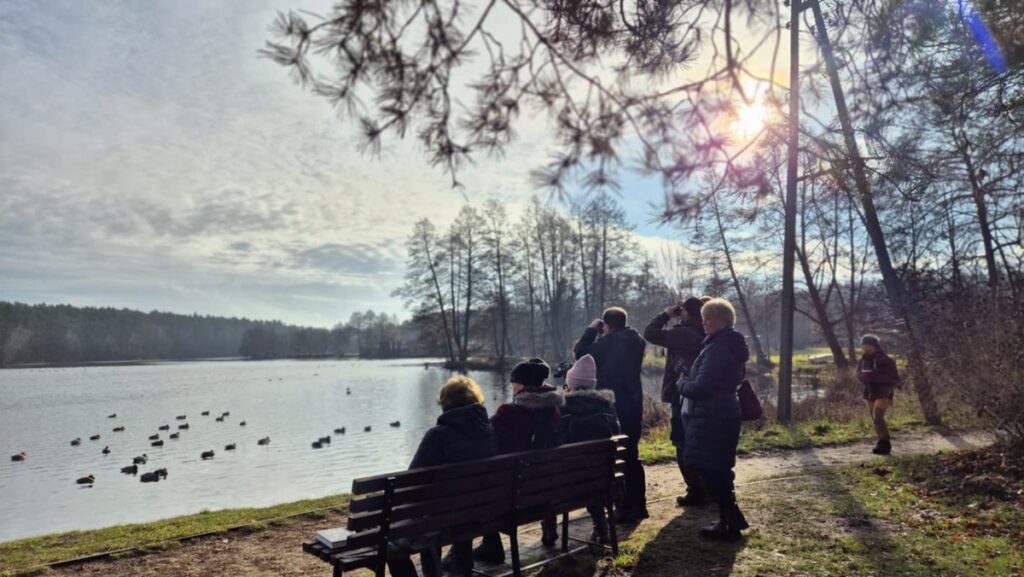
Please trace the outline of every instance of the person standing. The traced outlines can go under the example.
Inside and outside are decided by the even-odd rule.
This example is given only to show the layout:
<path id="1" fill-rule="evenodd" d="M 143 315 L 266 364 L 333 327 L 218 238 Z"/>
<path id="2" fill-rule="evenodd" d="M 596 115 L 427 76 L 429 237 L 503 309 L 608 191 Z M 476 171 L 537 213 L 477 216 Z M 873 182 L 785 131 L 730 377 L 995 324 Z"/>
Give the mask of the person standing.
<path id="1" fill-rule="evenodd" d="M 625 472 L 625 492 L 615 522 L 624 523 L 632 522 L 647 518 L 645 476 L 638 449 L 642 429 L 643 397 L 641 374 L 646 342 L 635 329 L 628 326 L 628 314 L 622 307 L 611 307 L 604 311 L 601 319 L 597 319 L 586 329 L 574 348 L 576 361 L 589 354 L 594 358 L 597 369 L 597 390 L 613 390 L 615 397 L 615 406 L 622 433 L 628 436 Z"/>
<path id="2" fill-rule="evenodd" d="M 686 494 L 676 498 L 678 506 L 704 506 L 708 501 L 706 490 L 699 475 L 689 470 L 685 464 L 685 436 L 681 415 L 682 400 L 678 384 L 681 377 L 685 379 L 702 348 L 705 335 L 700 312 L 705 302 L 695 297 L 690 297 L 676 305 L 668 307 L 648 324 L 643 333 L 644 338 L 648 343 L 666 348 L 666 361 L 662 387 L 661 401 L 671 405 L 670 438 L 676 450 L 676 460 L 686 488 Z M 665 327 L 673 319 L 678 319 L 678 323 L 669 328 Z"/>
<path id="3" fill-rule="evenodd" d="M 710 497 L 719 507 L 719 521 L 699 530 L 702 537 L 714 540 L 734 541 L 741 538 L 741 531 L 750 527 L 737 504 L 734 489 L 734 468 L 742 421 L 742 415 L 738 394 L 749 353 L 744 336 L 735 330 L 735 310 L 726 299 L 715 298 L 704 304 L 701 313 L 706 334 L 704 345 L 680 391 L 683 398 L 682 417 L 685 433 L 684 455 L 687 468 L 701 475 Z"/>
<path id="4" fill-rule="evenodd" d="M 857 365 L 857 376 L 864 386 L 863 398 L 865 399 L 878 439 L 876 446 L 872 452 L 881 455 L 891 454 L 891 438 L 884 416 L 891 405 L 894 397 L 894 390 L 900 381 L 898 369 L 894 360 L 885 353 L 877 336 L 869 334 L 862 337 L 862 356 Z"/>
<path id="5" fill-rule="evenodd" d="M 569 391 L 565 396 L 561 427 L 564 443 L 572 443 L 609 438 L 618 434 L 620 430 L 614 404 L 615 400 L 614 392 L 610 390 L 595 390 L 597 379 L 597 368 L 592 356 L 584 355 L 566 372 L 565 381 Z M 593 523 L 593 530 L 591 540 L 603 544 L 610 542 L 609 530 L 605 511 L 602 504 L 595 504 L 587 507 Z"/>

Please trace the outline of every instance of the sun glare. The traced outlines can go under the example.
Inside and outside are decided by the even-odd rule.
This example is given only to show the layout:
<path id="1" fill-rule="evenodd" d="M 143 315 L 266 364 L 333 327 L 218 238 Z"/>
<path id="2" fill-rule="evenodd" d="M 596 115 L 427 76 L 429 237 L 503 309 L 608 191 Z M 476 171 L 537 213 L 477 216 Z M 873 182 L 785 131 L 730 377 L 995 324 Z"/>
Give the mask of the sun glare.
<path id="1" fill-rule="evenodd" d="M 733 132 L 742 137 L 749 138 L 756 136 L 764 127 L 768 116 L 768 112 L 764 105 L 760 102 L 755 102 L 751 104 L 741 104 L 736 111 L 736 116 L 732 128 Z"/>

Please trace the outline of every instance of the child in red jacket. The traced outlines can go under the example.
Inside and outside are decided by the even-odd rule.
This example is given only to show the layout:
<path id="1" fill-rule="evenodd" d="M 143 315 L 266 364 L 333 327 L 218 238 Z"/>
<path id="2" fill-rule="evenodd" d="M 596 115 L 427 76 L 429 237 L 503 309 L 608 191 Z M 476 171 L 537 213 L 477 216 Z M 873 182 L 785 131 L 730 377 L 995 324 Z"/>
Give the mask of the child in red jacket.
<path id="1" fill-rule="evenodd" d="M 877 336 L 868 334 L 862 338 L 862 356 L 858 363 L 857 376 L 864 386 L 863 398 L 866 402 L 878 437 L 878 441 L 873 453 L 887 456 L 891 451 L 891 443 L 889 431 L 885 419 L 885 413 L 892 403 L 895 387 L 901 382 L 895 361 L 885 353 Z"/>

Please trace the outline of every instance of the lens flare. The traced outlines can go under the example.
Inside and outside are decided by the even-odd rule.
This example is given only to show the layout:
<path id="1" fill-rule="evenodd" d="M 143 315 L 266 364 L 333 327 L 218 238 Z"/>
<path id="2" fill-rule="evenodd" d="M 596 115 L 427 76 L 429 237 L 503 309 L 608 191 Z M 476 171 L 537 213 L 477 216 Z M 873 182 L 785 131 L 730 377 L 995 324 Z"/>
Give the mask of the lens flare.
<path id="1" fill-rule="evenodd" d="M 750 104 L 742 104 L 735 110 L 736 116 L 732 125 L 732 131 L 739 136 L 746 138 L 750 138 L 755 136 L 761 132 L 765 126 L 769 115 L 768 111 L 761 102 L 755 102 Z"/>

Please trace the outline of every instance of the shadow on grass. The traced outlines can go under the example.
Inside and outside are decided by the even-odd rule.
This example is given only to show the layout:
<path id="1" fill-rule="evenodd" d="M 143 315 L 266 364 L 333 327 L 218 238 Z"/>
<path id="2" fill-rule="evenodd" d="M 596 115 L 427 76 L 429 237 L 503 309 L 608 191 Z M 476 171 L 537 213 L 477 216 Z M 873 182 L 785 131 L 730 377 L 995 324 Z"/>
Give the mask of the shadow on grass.
<path id="1" fill-rule="evenodd" d="M 941 435 L 946 440 L 952 444 L 957 450 L 972 449 L 980 448 L 976 444 L 971 442 L 966 439 L 957 431 L 945 425 L 933 427 L 933 430 Z"/>
<path id="2" fill-rule="evenodd" d="M 747 544 L 744 540 L 734 543 L 711 542 L 700 538 L 697 533 L 700 527 L 710 522 L 714 513 L 712 508 L 708 509 L 709 515 L 695 515 L 691 512 L 682 513 L 671 520 L 647 543 L 637 555 L 634 573 L 640 575 L 669 575 L 681 577 L 725 577 L 731 575 L 738 555 Z"/>
<path id="3" fill-rule="evenodd" d="M 731 543 L 717 543 L 700 539 L 697 534 L 698 528 L 711 521 L 712 511 L 701 512 L 693 511 L 682 512 L 654 533 L 650 533 L 642 526 L 619 526 L 620 546 L 620 556 L 609 560 L 607 551 L 595 551 L 591 554 L 583 553 L 572 557 L 560 559 L 531 574 L 531 577 L 585 577 L 620 576 L 624 574 L 641 575 L 645 577 L 725 577 L 731 575 L 736 558 L 745 546 L 745 542 Z"/>
<path id="4" fill-rule="evenodd" d="M 854 554 L 867 563 L 873 565 L 877 575 L 916 575 L 923 568 L 914 562 L 904 553 L 891 532 L 881 519 L 876 518 L 868 509 L 863 502 L 854 495 L 848 483 L 841 478 L 837 472 L 826 467 L 824 463 L 820 463 L 821 494 L 831 503 L 834 515 L 843 521 L 845 533 L 857 544 L 848 553 Z M 888 471 L 887 465 L 881 464 L 876 467 L 879 472 Z"/>

